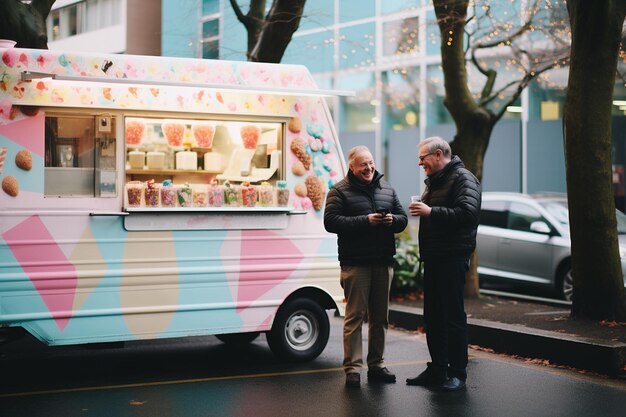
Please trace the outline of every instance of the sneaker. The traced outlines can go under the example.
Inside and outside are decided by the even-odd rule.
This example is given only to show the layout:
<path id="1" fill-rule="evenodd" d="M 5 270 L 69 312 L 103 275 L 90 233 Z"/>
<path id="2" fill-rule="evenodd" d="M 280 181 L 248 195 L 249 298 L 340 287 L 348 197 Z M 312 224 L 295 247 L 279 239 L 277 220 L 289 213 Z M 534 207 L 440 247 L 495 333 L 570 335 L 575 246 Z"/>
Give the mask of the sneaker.
<path id="1" fill-rule="evenodd" d="M 447 380 L 445 374 L 440 374 L 434 371 L 429 367 L 421 373 L 416 377 L 406 379 L 406 384 L 413 386 L 420 386 L 431 387 L 442 386 Z"/>
<path id="2" fill-rule="evenodd" d="M 396 376 L 392 373 L 385 367 L 381 368 L 371 369 L 367 372 L 368 381 L 372 382 L 395 383 L 396 381 Z"/>
<path id="3" fill-rule="evenodd" d="M 346 381 L 345 383 L 346 387 L 355 388 L 359 388 L 360 386 L 360 374 L 356 373 L 347 373 L 346 376 Z"/>

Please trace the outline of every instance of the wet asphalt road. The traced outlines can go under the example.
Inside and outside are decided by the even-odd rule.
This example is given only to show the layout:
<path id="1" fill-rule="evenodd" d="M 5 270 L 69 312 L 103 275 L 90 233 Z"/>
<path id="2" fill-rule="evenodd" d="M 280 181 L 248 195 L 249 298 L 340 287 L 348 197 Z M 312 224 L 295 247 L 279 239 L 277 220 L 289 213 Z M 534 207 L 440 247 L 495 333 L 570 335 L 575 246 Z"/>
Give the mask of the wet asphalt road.
<path id="1" fill-rule="evenodd" d="M 271 354 L 263 336 L 244 348 L 226 346 L 213 337 L 192 338 L 127 344 L 124 349 L 44 348 L 26 339 L 1 347 L 0 417 L 124 417 L 128 416 L 151 417 L 240 416 L 244 417 L 315 416 L 548 416 L 626 416 L 626 382 L 565 370 L 556 369 L 471 349 L 467 392 L 443 393 L 405 385 L 404 380 L 415 375 L 424 368 L 429 357 L 424 336 L 395 330 L 389 332 L 387 348 L 387 366 L 398 375 L 398 384 L 378 385 L 367 384 L 364 372 L 362 389 L 344 389 L 344 375 L 341 369 L 341 318 L 331 318 L 331 339 L 327 348 L 317 360 L 306 364 L 283 364 Z"/>

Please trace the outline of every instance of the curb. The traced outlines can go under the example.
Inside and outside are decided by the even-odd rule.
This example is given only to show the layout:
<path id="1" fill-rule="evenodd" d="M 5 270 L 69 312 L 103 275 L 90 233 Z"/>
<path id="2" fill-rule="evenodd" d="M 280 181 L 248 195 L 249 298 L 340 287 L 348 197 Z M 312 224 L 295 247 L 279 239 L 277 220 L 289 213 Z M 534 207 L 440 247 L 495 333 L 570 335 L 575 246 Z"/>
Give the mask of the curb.
<path id="1" fill-rule="evenodd" d="M 469 318 L 468 323 L 469 344 L 492 349 L 496 352 L 535 358 L 547 359 L 553 364 L 569 366 L 601 373 L 614 377 L 626 377 L 626 344 L 618 342 L 595 341 L 554 332 L 530 328 L 522 326 Z M 399 327 L 409 330 L 413 330 L 424 326 L 423 312 L 421 308 L 407 308 L 395 305 L 390 307 L 389 314 L 389 321 Z"/>

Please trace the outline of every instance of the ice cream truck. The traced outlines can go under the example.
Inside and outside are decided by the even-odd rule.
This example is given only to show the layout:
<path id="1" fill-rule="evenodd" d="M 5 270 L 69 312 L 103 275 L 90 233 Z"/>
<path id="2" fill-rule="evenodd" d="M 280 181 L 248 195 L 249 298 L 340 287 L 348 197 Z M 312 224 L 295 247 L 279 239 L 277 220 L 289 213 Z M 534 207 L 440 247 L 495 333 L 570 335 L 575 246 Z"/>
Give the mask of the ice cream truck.
<path id="1" fill-rule="evenodd" d="M 323 228 L 324 199 L 328 188 L 345 175 L 346 166 L 325 98 L 334 92 L 320 90 L 304 66 L 123 55 L 104 55 L 10 48 L 0 48 L 0 273 L 0 332 L 21 328 L 48 345 L 71 345 L 213 334 L 226 343 L 246 342 L 265 332 L 271 351 L 288 360 L 311 360 L 319 355 L 329 341 L 329 313 L 343 314 L 344 302 L 339 282 L 336 237 Z"/>

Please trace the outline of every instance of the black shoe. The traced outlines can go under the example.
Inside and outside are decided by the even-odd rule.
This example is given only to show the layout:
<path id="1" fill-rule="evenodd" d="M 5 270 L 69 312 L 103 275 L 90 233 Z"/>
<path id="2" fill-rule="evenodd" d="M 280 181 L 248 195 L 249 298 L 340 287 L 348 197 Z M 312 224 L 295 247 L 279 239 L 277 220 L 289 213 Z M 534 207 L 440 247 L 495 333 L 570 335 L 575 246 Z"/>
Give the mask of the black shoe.
<path id="1" fill-rule="evenodd" d="M 406 379 L 406 385 L 417 386 L 434 387 L 443 385 L 446 381 L 445 375 L 439 375 L 430 368 L 428 368 L 425 370 L 416 377 Z"/>
<path id="2" fill-rule="evenodd" d="M 346 387 L 355 388 L 359 388 L 360 386 L 360 375 L 361 374 L 352 372 L 353 373 L 347 373 L 346 376 L 346 381 L 345 383 Z"/>
<path id="3" fill-rule="evenodd" d="M 385 367 L 382 368 L 370 369 L 367 373 L 368 381 L 372 382 L 395 383 L 396 381 L 396 376 L 392 373 Z"/>
<path id="4" fill-rule="evenodd" d="M 439 388 L 440 390 L 449 392 L 456 391 L 464 390 L 466 387 L 466 382 L 456 377 L 449 377 Z"/>

